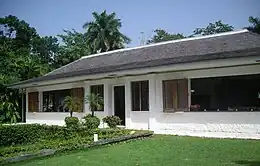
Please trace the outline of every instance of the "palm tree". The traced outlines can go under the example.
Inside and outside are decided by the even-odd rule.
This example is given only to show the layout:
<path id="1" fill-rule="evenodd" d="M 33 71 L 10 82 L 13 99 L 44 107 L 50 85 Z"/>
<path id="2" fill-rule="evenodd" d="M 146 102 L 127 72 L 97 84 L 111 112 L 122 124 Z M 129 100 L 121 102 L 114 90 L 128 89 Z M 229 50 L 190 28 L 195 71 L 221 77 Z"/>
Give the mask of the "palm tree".
<path id="1" fill-rule="evenodd" d="M 79 112 L 81 108 L 82 103 L 81 102 L 78 98 L 69 96 L 65 97 L 64 103 L 64 107 L 67 108 L 70 112 L 70 117 L 72 117 L 74 111 L 75 112 Z"/>
<path id="2" fill-rule="evenodd" d="M 245 28 L 253 32 L 260 34 L 260 18 L 258 17 L 254 17 L 250 16 L 248 20 L 248 21 L 253 25 Z"/>
<path id="3" fill-rule="evenodd" d="M 120 29 L 122 25 L 120 19 L 117 19 L 115 13 L 107 14 L 105 10 L 100 14 L 93 12 L 92 14 L 94 18 L 94 21 L 88 22 L 83 25 L 83 28 L 87 30 L 86 34 L 87 42 L 91 45 L 91 49 L 92 53 L 103 52 L 109 51 L 117 49 L 124 48 L 124 44 L 128 44 L 131 40 L 126 36 L 122 34 L 119 30 Z"/>
<path id="4" fill-rule="evenodd" d="M 90 108 L 92 115 L 91 113 L 92 117 L 94 116 L 94 112 L 103 108 L 103 98 L 98 94 L 90 93 L 90 94 L 86 96 L 85 101 L 88 105 L 89 103 L 89 110 Z"/>

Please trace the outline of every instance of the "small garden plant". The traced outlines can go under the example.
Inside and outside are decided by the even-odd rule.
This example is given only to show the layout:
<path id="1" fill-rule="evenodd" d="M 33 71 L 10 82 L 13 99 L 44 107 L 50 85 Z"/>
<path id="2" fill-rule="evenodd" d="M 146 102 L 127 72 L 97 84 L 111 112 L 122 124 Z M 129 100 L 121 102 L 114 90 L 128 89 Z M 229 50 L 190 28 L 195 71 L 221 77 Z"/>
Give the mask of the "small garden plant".
<path id="1" fill-rule="evenodd" d="M 98 128 L 98 127 L 100 124 L 100 119 L 98 117 L 90 115 L 91 114 L 88 114 L 82 118 L 84 119 L 83 126 L 84 126 L 89 129 L 94 129 Z"/>
<path id="2" fill-rule="evenodd" d="M 65 123 L 67 127 L 71 127 L 74 128 L 79 127 L 79 125 L 80 123 L 78 118 L 76 117 L 65 117 Z"/>
<path id="3" fill-rule="evenodd" d="M 68 109 L 70 112 L 70 117 L 66 117 L 65 120 L 66 126 L 69 127 L 74 127 L 74 128 L 79 126 L 79 119 L 77 117 L 73 117 L 73 112 L 79 112 L 81 108 L 82 103 L 81 102 L 78 98 L 69 96 L 67 96 L 64 101 L 64 107 Z"/>
<path id="4" fill-rule="evenodd" d="M 103 122 L 107 123 L 110 128 L 116 128 L 116 126 L 121 124 L 122 121 L 119 117 L 115 116 L 108 116 L 104 118 L 103 117 Z"/>

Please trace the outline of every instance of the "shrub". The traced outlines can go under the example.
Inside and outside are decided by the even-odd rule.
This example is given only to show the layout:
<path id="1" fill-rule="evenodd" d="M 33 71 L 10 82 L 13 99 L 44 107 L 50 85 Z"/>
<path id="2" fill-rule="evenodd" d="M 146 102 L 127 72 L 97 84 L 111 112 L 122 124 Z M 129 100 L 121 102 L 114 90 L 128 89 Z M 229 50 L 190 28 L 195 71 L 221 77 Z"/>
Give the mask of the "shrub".
<path id="1" fill-rule="evenodd" d="M 116 116 L 108 116 L 104 118 L 103 117 L 103 122 L 107 123 L 110 128 L 116 128 L 117 125 L 120 125 L 122 120 L 118 117 Z"/>
<path id="2" fill-rule="evenodd" d="M 98 134 L 99 139 L 113 138 L 118 136 L 129 135 L 132 130 L 118 129 L 89 129 L 84 127 L 72 128 L 65 127 L 61 126 L 52 126 L 36 124 L 20 124 L 18 125 L 0 125 L 0 166 L 2 160 L 9 157 L 16 156 L 19 154 L 34 152 L 38 151 L 42 149 L 54 149 L 60 151 L 66 151 L 70 150 L 77 149 L 93 142 L 93 135 Z"/>
<path id="3" fill-rule="evenodd" d="M 97 129 L 100 124 L 100 119 L 98 117 L 90 115 L 90 114 L 87 115 L 83 117 L 83 118 L 85 122 L 82 124 L 85 126 L 89 129 Z"/>
<path id="4" fill-rule="evenodd" d="M 83 140 L 93 140 L 93 136 L 95 133 L 99 135 L 99 138 L 110 138 L 119 135 L 123 135 L 129 133 L 129 130 L 115 129 L 90 129 L 82 127 L 76 128 L 70 128 L 59 126 L 52 125 L 52 126 L 36 124 L 22 124 L 18 125 L 0 125 L 0 147 L 15 145 L 22 145 L 39 143 L 40 144 L 45 144 L 48 142 L 60 142 L 68 140 L 73 140 L 77 139 L 78 141 Z M 49 147 L 44 147 L 47 148 Z M 0 150 L 1 152 L 1 147 Z"/>
<path id="5" fill-rule="evenodd" d="M 69 127 L 73 127 L 74 128 L 79 127 L 79 119 L 76 117 L 66 117 L 65 120 L 66 126 Z"/>

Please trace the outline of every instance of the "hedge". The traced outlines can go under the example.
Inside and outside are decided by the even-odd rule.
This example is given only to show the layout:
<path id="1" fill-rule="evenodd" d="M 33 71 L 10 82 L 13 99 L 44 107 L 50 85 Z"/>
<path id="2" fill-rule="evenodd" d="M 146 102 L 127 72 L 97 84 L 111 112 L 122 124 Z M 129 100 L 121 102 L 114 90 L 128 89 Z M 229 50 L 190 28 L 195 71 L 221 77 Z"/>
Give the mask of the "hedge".
<path id="1" fill-rule="evenodd" d="M 66 145 L 64 144 L 59 148 L 54 148 L 55 146 L 52 148 L 54 149 L 47 148 L 39 150 L 36 146 L 28 146 L 27 144 L 28 149 L 29 147 L 31 148 L 36 147 L 36 149 L 31 150 L 33 151 L 26 151 L 26 154 L 11 155 L 5 154 L 6 155 L 1 158 L 0 156 L 0 165 L 3 164 L 31 159 L 37 158 L 40 157 L 49 156 L 54 154 L 58 152 L 68 151 L 78 149 L 83 149 L 102 145 L 111 144 L 123 141 L 134 139 L 149 137 L 149 136 L 153 135 L 153 132 L 147 131 L 137 131 L 133 134 L 123 135 L 116 136 L 112 138 L 101 139 L 96 142 L 91 142 L 86 143 L 80 142 L 75 142 L 71 144 Z M 56 142 L 55 145 L 57 146 Z"/>
<path id="2" fill-rule="evenodd" d="M 93 129 L 91 130 L 85 127 L 74 128 L 70 128 L 59 126 L 51 126 L 35 124 L 24 124 L 22 125 L 4 125 L 0 126 L 0 161 L 4 160 L 11 157 L 23 154 L 33 153 L 39 151 L 43 149 L 53 149 L 59 151 L 65 151 L 69 150 L 78 149 L 83 145 L 88 145 L 92 143 L 94 134 L 98 134 L 99 139 L 104 139 L 113 138 L 119 136 L 129 135 L 132 130 L 118 129 Z"/>
<path id="3" fill-rule="evenodd" d="M 112 129 L 96 129 L 90 130 L 83 127 L 79 128 L 70 128 L 58 126 L 51 126 L 35 124 L 24 124 L 22 125 L 4 125 L 0 126 L 0 147 L 6 146 L 17 145 L 21 145 L 37 143 L 45 141 L 54 140 L 62 141 L 63 140 L 73 140 L 78 138 L 79 139 L 85 138 L 86 139 L 93 139 L 93 136 L 95 133 L 99 135 L 99 138 L 109 138 L 117 135 L 121 135 L 128 134 L 130 130 L 124 130 L 116 129 L 118 130 Z"/>

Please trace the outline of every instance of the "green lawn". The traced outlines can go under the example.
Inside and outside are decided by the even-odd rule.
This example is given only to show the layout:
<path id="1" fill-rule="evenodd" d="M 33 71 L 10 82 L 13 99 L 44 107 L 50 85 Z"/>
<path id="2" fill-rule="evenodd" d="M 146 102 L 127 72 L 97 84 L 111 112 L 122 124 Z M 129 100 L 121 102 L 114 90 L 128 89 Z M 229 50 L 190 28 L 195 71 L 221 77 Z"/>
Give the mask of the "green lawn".
<path id="1" fill-rule="evenodd" d="M 139 140 L 108 146 L 98 148 L 72 152 L 51 157 L 45 158 L 13 164 L 18 166 L 58 166 L 56 165 L 65 166 L 81 166 L 85 165 L 94 166 L 169 166 L 227 166 L 231 165 L 234 166 L 238 165 L 245 166 L 260 166 L 260 141 L 248 140 L 213 139 L 170 136 L 157 135 L 144 140 Z"/>

